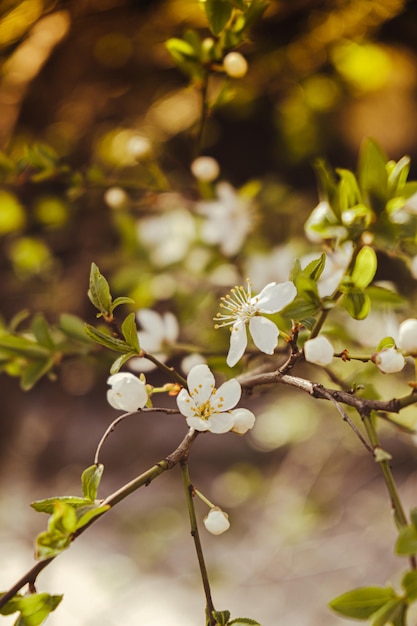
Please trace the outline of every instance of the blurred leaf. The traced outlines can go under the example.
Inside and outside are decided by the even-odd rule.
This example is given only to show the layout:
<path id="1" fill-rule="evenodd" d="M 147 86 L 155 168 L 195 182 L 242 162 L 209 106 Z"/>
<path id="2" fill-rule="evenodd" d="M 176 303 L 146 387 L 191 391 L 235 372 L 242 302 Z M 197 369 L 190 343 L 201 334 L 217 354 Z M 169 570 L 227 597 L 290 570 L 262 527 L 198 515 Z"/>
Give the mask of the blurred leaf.
<path id="1" fill-rule="evenodd" d="M 140 352 L 140 348 L 137 329 L 135 319 L 135 312 L 131 312 L 125 319 L 122 324 L 121 330 L 126 342 L 132 348 L 139 354 Z"/>
<path id="2" fill-rule="evenodd" d="M 83 471 L 81 479 L 82 481 L 82 488 L 85 499 L 86 498 L 93 502 L 94 502 L 97 496 L 97 492 L 102 476 L 104 469 L 104 464 L 94 464 Z"/>
<path id="3" fill-rule="evenodd" d="M 245 10 L 243 18 L 244 29 L 246 30 L 256 24 L 262 16 L 265 11 L 270 4 L 269 0 L 252 0 Z"/>
<path id="4" fill-rule="evenodd" d="M 0 349 L 4 350 L 11 354 L 14 354 L 28 358 L 43 359 L 48 359 L 51 354 L 49 350 L 35 342 L 25 337 L 8 334 L 0 335 Z"/>
<path id="5" fill-rule="evenodd" d="M 396 598 L 394 591 L 390 588 L 372 587 L 363 587 L 344 593 L 333 600 L 328 604 L 333 610 L 345 616 L 360 620 L 367 620 L 378 610 L 392 600 Z"/>
<path id="6" fill-rule="evenodd" d="M 55 357 L 53 356 L 47 359 L 40 359 L 31 361 L 24 369 L 22 374 L 20 383 L 23 391 L 28 391 L 47 373 L 54 367 L 55 363 Z"/>
<path id="7" fill-rule="evenodd" d="M 387 199 L 387 175 L 386 166 L 387 158 L 374 140 L 367 138 L 362 145 L 359 160 L 359 184 L 364 197 L 371 207 L 376 213 L 380 213 L 384 209 Z"/>
<path id="8" fill-rule="evenodd" d="M 58 328 L 69 337 L 87 344 L 91 344 L 90 338 L 86 334 L 84 321 L 80 318 L 74 315 L 65 313 L 60 316 L 59 321 Z"/>
<path id="9" fill-rule="evenodd" d="M 87 525 L 96 517 L 100 516 L 111 508 L 110 505 L 106 505 L 98 506 L 94 505 L 90 505 L 85 507 L 77 509 L 77 514 L 78 520 L 76 529 L 77 531 Z"/>
<path id="10" fill-rule="evenodd" d="M 352 318 L 360 320 L 366 318 L 370 311 L 371 305 L 370 298 L 363 290 L 353 286 L 346 287 L 341 284 L 341 289 L 345 295 L 342 300 L 342 304 Z"/>
<path id="11" fill-rule="evenodd" d="M 413 555 L 417 553 L 417 529 L 414 525 L 412 526 L 410 525 L 400 529 L 398 539 L 397 538 L 395 549 L 396 549 L 396 553 L 402 556 L 406 556 Z"/>
<path id="12" fill-rule="evenodd" d="M 68 496 L 59 496 L 45 499 L 32 502 L 30 506 L 36 511 L 45 513 L 52 514 L 54 510 L 54 505 L 56 502 L 60 502 L 71 505 L 74 508 L 86 505 L 91 504 L 90 500 L 84 497 Z"/>
<path id="13" fill-rule="evenodd" d="M 46 347 L 50 350 L 54 350 L 55 344 L 48 324 L 45 318 L 42 314 L 39 314 L 34 317 L 31 325 L 31 329 L 39 345 Z"/>
<path id="14" fill-rule="evenodd" d="M 402 579 L 401 583 L 406 593 L 407 599 L 411 602 L 417 601 L 417 573 L 416 569 L 411 571 L 407 571 L 404 575 Z"/>
<path id="15" fill-rule="evenodd" d="M 74 508 L 67 503 L 56 500 L 53 509 L 53 513 L 49 519 L 48 526 L 48 530 L 39 534 L 36 539 L 36 558 L 41 559 L 49 558 L 55 556 L 68 547 L 77 528 L 77 516 Z"/>
<path id="16" fill-rule="evenodd" d="M 355 176 L 351 171 L 344 169 L 337 169 L 336 171 L 339 175 L 341 179 L 338 186 L 339 194 L 339 205 L 342 213 L 346 210 L 361 202 L 361 196 L 358 184 Z"/>
<path id="17" fill-rule="evenodd" d="M 56 595 L 52 596 L 47 593 L 40 593 L 21 596 L 16 594 L 0 611 L 1 615 L 9 615 L 19 610 L 21 614 L 14 626 L 38 626 L 43 623 L 50 613 L 56 609 L 62 599 L 63 595 Z"/>
<path id="18" fill-rule="evenodd" d="M 226 610 L 224 611 L 214 611 L 213 610 L 212 615 L 216 621 L 216 626 L 227 626 L 229 623 L 230 615 L 230 611 Z"/>
<path id="19" fill-rule="evenodd" d="M 233 626 L 231 625 L 238 626 L 261 626 L 261 624 L 255 620 L 248 618 L 237 618 L 228 623 L 228 626 Z"/>
<path id="20" fill-rule="evenodd" d="M 231 0 L 205 0 L 204 7 L 210 28 L 213 34 L 217 36 L 223 31 L 232 15 L 233 8 Z"/>
<path id="21" fill-rule="evenodd" d="M 404 607 L 406 606 L 401 598 L 394 598 L 388 602 L 384 605 L 371 616 L 370 623 L 371 626 L 384 626 L 393 622 L 393 620 L 400 616 L 403 612 Z"/>
<path id="22" fill-rule="evenodd" d="M 176 38 L 172 38 L 166 41 L 165 45 L 174 60 L 181 63 L 185 61 L 193 61 L 197 60 L 196 52 L 191 44 L 186 41 L 182 39 Z"/>

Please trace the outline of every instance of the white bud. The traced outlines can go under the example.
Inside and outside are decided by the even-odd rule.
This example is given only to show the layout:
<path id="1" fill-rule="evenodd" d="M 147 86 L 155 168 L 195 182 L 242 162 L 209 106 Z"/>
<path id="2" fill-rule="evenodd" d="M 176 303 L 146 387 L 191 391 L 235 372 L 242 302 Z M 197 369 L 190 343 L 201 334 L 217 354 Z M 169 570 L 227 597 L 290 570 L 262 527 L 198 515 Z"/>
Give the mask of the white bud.
<path id="1" fill-rule="evenodd" d="M 220 170 L 218 162 L 214 158 L 206 156 L 196 158 L 191 165 L 191 169 L 192 173 L 197 180 L 204 182 L 210 182 L 216 179 L 219 175 Z"/>
<path id="2" fill-rule="evenodd" d="M 332 361 L 334 353 L 334 349 L 330 341 L 325 336 L 320 336 L 306 341 L 304 345 L 304 352 L 306 361 L 320 365 L 328 365 Z"/>
<path id="3" fill-rule="evenodd" d="M 129 154 L 133 157 L 138 160 L 146 158 L 151 154 L 152 148 L 150 141 L 145 137 L 137 135 L 132 137 L 128 142 L 127 147 Z"/>
<path id="4" fill-rule="evenodd" d="M 107 189 L 104 195 L 104 199 L 106 203 L 110 208 L 114 209 L 118 209 L 122 208 L 126 206 L 128 202 L 128 197 L 126 193 L 122 188 L 118 187 L 112 187 Z"/>
<path id="5" fill-rule="evenodd" d="M 377 365 L 381 372 L 386 373 L 393 373 L 398 372 L 402 370 L 405 364 L 405 360 L 402 354 L 394 347 L 389 347 L 391 348 L 386 348 L 375 354 L 372 358 L 373 362 Z"/>
<path id="6" fill-rule="evenodd" d="M 242 435 L 246 433 L 249 430 L 253 428 L 255 421 L 255 416 L 252 412 L 244 408 L 240 408 L 233 411 L 234 421 L 234 425 L 231 430 L 236 433 Z"/>
<path id="7" fill-rule="evenodd" d="M 112 388 L 107 391 L 107 399 L 109 403 L 113 408 L 129 412 L 133 412 L 144 407 L 148 399 L 148 396 L 144 380 L 141 380 L 131 373 L 120 372 L 109 377 L 107 382 Z"/>
<path id="8" fill-rule="evenodd" d="M 208 514 L 204 519 L 204 524 L 206 528 L 210 533 L 215 535 L 219 535 L 227 531 L 230 527 L 230 523 L 228 519 L 228 515 L 224 512 L 218 507 L 213 507 Z"/>
<path id="9" fill-rule="evenodd" d="M 406 354 L 414 356 L 417 356 L 417 319 L 413 318 L 410 318 L 401 323 L 399 327 L 397 343 L 399 349 L 403 351 Z"/>
<path id="10" fill-rule="evenodd" d="M 230 52 L 224 57 L 223 62 L 223 66 L 225 71 L 228 76 L 235 78 L 242 78 L 246 74 L 248 69 L 248 65 L 246 60 L 240 53 L 236 52 Z"/>

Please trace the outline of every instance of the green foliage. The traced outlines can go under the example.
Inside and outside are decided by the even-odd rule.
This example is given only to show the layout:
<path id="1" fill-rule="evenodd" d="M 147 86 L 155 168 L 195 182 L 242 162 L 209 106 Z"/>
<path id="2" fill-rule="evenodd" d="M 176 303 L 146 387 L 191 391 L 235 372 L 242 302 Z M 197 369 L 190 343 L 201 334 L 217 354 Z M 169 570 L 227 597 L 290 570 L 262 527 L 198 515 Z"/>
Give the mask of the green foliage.
<path id="1" fill-rule="evenodd" d="M 361 587 L 345 593 L 332 600 L 329 604 L 332 609 L 343 616 L 360 620 L 368 620 L 379 611 L 390 605 L 393 601 L 397 602 L 398 598 L 392 588 L 372 587 Z"/>
<path id="2" fill-rule="evenodd" d="M 16 594 L 0 611 L 1 615 L 10 615 L 18 611 L 20 614 L 14 626 L 38 626 L 44 622 L 50 613 L 54 611 L 62 600 L 63 595 L 51 595 L 47 593 L 35 593 L 28 595 L 24 595 Z"/>

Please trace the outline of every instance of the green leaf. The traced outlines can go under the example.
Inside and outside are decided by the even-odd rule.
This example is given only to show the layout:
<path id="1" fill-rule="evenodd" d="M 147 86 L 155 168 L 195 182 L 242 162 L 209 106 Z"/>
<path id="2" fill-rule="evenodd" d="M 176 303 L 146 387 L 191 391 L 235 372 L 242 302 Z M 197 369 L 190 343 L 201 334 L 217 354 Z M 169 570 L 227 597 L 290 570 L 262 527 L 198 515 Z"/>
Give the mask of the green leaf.
<path id="1" fill-rule="evenodd" d="M 370 311 L 371 305 L 369 296 L 361 289 L 352 286 L 347 289 L 342 285 L 340 289 L 344 292 L 344 296 L 342 300 L 342 304 L 352 318 L 360 320 L 366 318 Z"/>
<path id="2" fill-rule="evenodd" d="M 24 337 L 5 334 L 0 336 L 0 348 L 14 355 L 14 354 L 28 358 L 37 358 L 41 359 L 50 357 L 50 351 L 44 347 L 33 341 Z"/>
<path id="3" fill-rule="evenodd" d="M 1 615 L 8 615 L 20 610 L 21 614 L 15 626 L 38 626 L 43 623 L 50 613 L 56 609 L 62 599 L 63 595 L 54 595 L 52 596 L 47 593 L 41 593 L 37 594 L 32 594 L 23 596 L 19 595 L 14 596 L 0 611 Z"/>
<path id="4" fill-rule="evenodd" d="M 233 626 L 231 625 L 238 626 L 261 626 L 261 624 L 255 620 L 248 618 L 237 618 L 228 623 L 228 626 Z"/>
<path id="5" fill-rule="evenodd" d="M 371 626 L 384 626 L 390 623 L 397 617 L 401 614 L 404 606 L 404 603 L 402 599 L 398 597 L 391 600 L 384 605 L 371 616 L 370 623 Z"/>
<path id="6" fill-rule="evenodd" d="M 396 597 L 394 592 L 391 588 L 371 587 L 363 587 L 344 593 L 333 600 L 328 604 L 333 610 L 345 616 L 360 620 L 367 620 L 377 611 L 387 603 Z"/>
<path id="7" fill-rule="evenodd" d="M 401 583 L 406 593 L 407 598 L 409 602 L 413 602 L 417 600 L 417 571 L 413 570 L 411 571 L 407 571 L 404 575 Z"/>
<path id="8" fill-rule="evenodd" d="M 394 166 L 390 169 L 388 177 L 388 195 L 390 198 L 396 195 L 402 195 L 402 191 L 406 183 L 410 167 L 410 159 L 408 156 L 404 156 L 397 163 L 393 162 L 392 165 Z"/>
<path id="9" fill-rule="evenodd" d="M 387 190 L 388 178 L 386 168 L 387 158 L 378 145 L 374 140 L 368 139 L 363 142 L 359 159 L 359 184 L 365 200 L 376 213 L 380 213 L 385 207 L 387 199 Z"/>
<path id="10" fill-rule="evenodd" d="M 206 14 L 212 33 L 217 36 L 221 33 L 227 24 L 232 14 L 233 8 L 232 3 L 228 0 L 206 0 L 204 4 Z"/>
<path id="11" fill-rule="evenodd" d="M 189 61 L 193 61 L 198 60 L 194 48 L 188 42 L 178 38 L 171 38 L 165 42 L 165 46 L 175 61 L 180 62 Z"/>
<path id="12" fill-rule="evenodd" d="M 40 379 L 54 367 L 55 361 L 53 357 L 47 359 L 39 359 L 31 361 L 24 369 L 22 374 L 20 383 L 22 390 L 27 391 L 31 389 Z"/>
<path id="13" fill-rule="evenodd" d="M 92 502 L 94 502 L 96 498 L 99 485 L 103 474 L 104 468 L 104 464 L 94 464 L 83 471 L 81 479 L 82 483 L 82 488 L 84 497 Z"/>
<path id="14" fill-rule="evenodd" d="M 410 525 L 400 529 L 395 548 L 397 554 L 403 556 L 407 556 L 412 555 L 417 553 L 417 529 L 414 525 Z"/>
<path id="15" fill-rule="evenodd" d="M 395 341 L 392 337 L 388 336 L 381 339 L 376 348 L 376 352 L 379 352 L 383 350 L 383 349 L 395 347 Z"/>
<path id="16" fill-rule="evenodd" d="M 366 288 L 373 279 L 375 275 L 377 267 L 377 257 L 375 251 L 370 246 L 364 246 L 359 252 L 356 258 L 354 267 L 351 276 L 352 282 L 360 289 Z"/>
<path id="17" fill-rule="evenodd" d="M 121 296 L 122 297 L 118 297 L 114 300 L 113 301 L 111 306 L 111 310 L 114 311 L 115 308 L 123 304 L 135 304 L 135 300 L 129 297 Z"/>
<path id="18" fill-rule="evenodd" d="M 117 352 L 121 352 L 125 353 L 131 351 L 130 346 L 125 342 L 119 339 L 113 337 L 107 333 L 105 333 L 88 324 L 85 324 L 84 327 L 86 334 L 92 339 L 98 343 L 108 348 Z"/>
<path id="19" fill-rule="evenodd" d="M 110 505 L 94 506 L 96 505 L 90 505 L 77 510 L 77 517 L 80 513 L 81 515 L 78 519 L 76 530 L 79 530 L 90 523 L 92 519 L 101 515 L 111 508 Z"/>
<path id="20" fill-rule="evenodd" d="M 326 260 L 326 256 L 323 252 L 319 258 L 312 261 L 302 270 L 303 274 L 311 279 L 316 282 L 320 277 L 325 267 Z"/>
<path id="21" fill-rule="evenodd" d="M 45 513 L 52 514 L 54 510 L 54 506 L 56 502 L 61 502 L 69 505 L 74 508 L 91 504 L 91 500 L 84 497 L 68 496 L 58 496 L 54 497 L 45 499 L 32 502 L 30 506 L 36 511 Z"/>
<path id="22" fill-rule="evenodd" d="M 136 351 L 138 355 L 140 352 L 140 348 L 137 329 L 135 319 L 135 312 L 131 312 L 125 319 L 122 324 L 121 330 L 127 344 Z"/>
<path id="23" fill-rule="evenodd" d="M 59 329 L 69 337 L 90 345 L 90 338 L 86 336 L 85 328 L 85 324 L 83 320 L 75 315 L 65 313 L 60 316 L 58 325 Z"/>
<path id="24" fill-rule="evenodd" d="M 226 610 L 224 611 L 214 611 L 213 610 L 212 615 L 216 621 L 216 626 L 228 626 L 230 617 L 230 611 Z"/>
<path id="25" fill-rule="evenodd" d="M 252 0 L 247 7 L 243 17 L 243 22 L 244 26 L 239 29 L 241 30 L 246 30 L 251 27 L 258 22 L 269 5 L 270 4 L 269 0 Z"/>
<path id="26" fill-rule="evenodd" d="M 34 318 L 31 325 L 31 329 L 39 345 L 42 345 L 50 350 L 54 350 L 55 344 L 48 324 L 46 320 L 42 314 L 37 314 Z"/>
<path id="27" fill-rule="evenodd" d="M 103 316 L 107 317 L 111 317 L 112 308 L 112 299 L 108 282 L 100 272 L 98 266 L 92 262 L 90 274 L 88 296 L 93 305 L 98 309 Z"/>
<path id="28" fill-rule="evenodd" d="M 36 558 L 41 559 L 49 558 L 55 556 L 65 549 L 70 545 L 73 535 L 77 528 L 77 516 L 74 508 L 68 504 L 61 501 L 55 501 L 54 506 L 53 513 L 48 522 L 48 530 L 41 533 L 36 537 L 35 552 Z"/>
<path id="29" fill-rule="evenodd" d="M 358 184 L 355 175 L 350 170 L 344 169 L 337 169 L 336 171 L 341 179 L 338 186 L 339 198 L 339 205 L 342 213 L 361 202 L 361 196 Z"/>
<path id="30" fill-rule="evenodd" d="M 115 360 L 112 365 L 110 369 L 110 374 L 112 375 L 118 373 L 122 366 L 127 362 L 133 357 L 137 357 L 137 352 L 129 352 L 127 353 L 122 355 Z"/>

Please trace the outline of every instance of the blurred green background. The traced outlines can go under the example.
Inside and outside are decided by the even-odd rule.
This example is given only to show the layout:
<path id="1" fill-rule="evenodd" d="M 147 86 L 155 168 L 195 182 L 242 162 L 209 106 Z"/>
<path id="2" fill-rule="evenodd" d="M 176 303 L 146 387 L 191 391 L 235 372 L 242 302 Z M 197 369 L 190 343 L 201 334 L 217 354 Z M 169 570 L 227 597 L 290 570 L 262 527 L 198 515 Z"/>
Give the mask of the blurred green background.
<path id="1" fill-rule="evenodd" d="M 211 308 L 223 284 L 213 280 L 214 270 L 247 269 L 241 259 L 214 259 L 196 271 L 197 250 L 188 247 L 186 213 L 198 194 L 189 168 L 194 155 L 193 131 L 200 110 L 197 94 L 175 67 L 163 43 L 191 28 L 208 37 L 207 22 L 197 0 L 79 0 L 73 1 L 3 0 L 0 7 L 0 250 L 1 315 L 5 323 L 20 310 L 42 311 L 52 323 L 63 312 L 75 313 L 93 324 L 95 314 L 86 296 L 91 261 L 95 261 L 111 283 L 114 295 L 131 295 L 139 306 L 173 307 L 192 337 L 199 337 L 210 314 L 194 307 Z M 248 76 L 231 84 L 232 97 L 211 116 L 205 135 L 205 152 L 220 161 L 221 177 L 237 187 L 255 179 L 260 182 L 260 223 L 256 238 L 248 240 L 245 259 L 260 241 L 264 252 L 290 243 L 307 253 L 301 226 L 318 199 L 312 162 L 324 155 L 334 166 L 354 168 L 360 143 L 367 135 L 375 138 L 391 158 L 412 157 L 411 179 L 417 175 L 417 4 L 400 0 L 274 0 L 241 50 L 249 62 Z M 376 469 L 338 417 L 306 399 L 285 395 L 281 388 L 265 401 L 261 396 L 250 401 L 260 414 L 258 425 L 249 437 L 202 437 L 197 446 L 196 483 L 231 514 L 232 532 L 223 538 L 206 538 L 220 607 L 257 618 L 265 626 L 287 623 L 293 626 L 328 626 L 344 622 L 327 611 L 325 602 L 354 584 L 381 584 L 403 564 L 391 554 L 394 537 L 387 500 Z M 68 591 L 68 608 L 60 607 L 49 623 L 62 626 L 134 624 L 185 626 L 202 623 L 203 601 L 186 525 L 179 476 L 166 477 L 119 508 L 58 562 L 44 583 L 54 592 Z M 44 380 L 24 396 L 16 379 L 1 375 L 2 410 L 0 421 L 1 522 L 0 539 L 6 561 L 4 588 L 30 566 L 31 538 L 46 522 L 27 507 L 31 500 L 77 489 L 80 471 L 91 463 L 97 441 L 114 415 L 105 398 L 107 368 L 92 357 L 64 362 L 55 381 Z M 123 424 L 106 446 L 104 491 L 114 489 L 172 450 L 186 429 L 167 416 Z M 161 210 L 180 212 L 182 223 L 167 234 L 186 244 L 181 259 L 157 262 L 154 248 L 136 236 L 136 228 Z M 387 428 L 385 433 L 407 506 L 415 505 L 415 450 L 411 441 Z M 151 140 L 155 167 L 150 167 L 128 153 L 129 141 L 144 136 Z M 106 201 L 106 190 L 123 187 L 128 195 L 118 207 Z M 80 598 L 86 588 L 91 589 L 89 602 Z M 389 266 L 383 279 L 397 273 Z M 162 209 L 160 191 L 167 192 Z"/>

